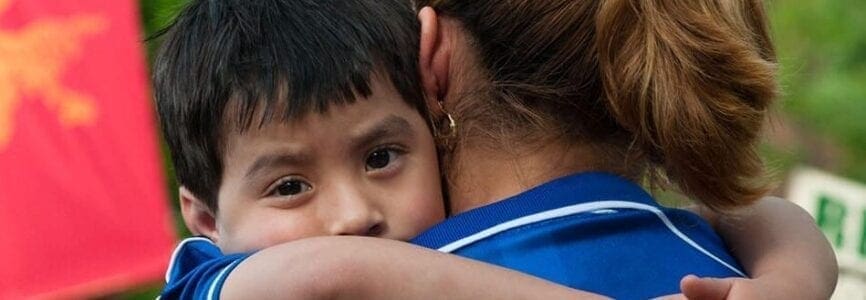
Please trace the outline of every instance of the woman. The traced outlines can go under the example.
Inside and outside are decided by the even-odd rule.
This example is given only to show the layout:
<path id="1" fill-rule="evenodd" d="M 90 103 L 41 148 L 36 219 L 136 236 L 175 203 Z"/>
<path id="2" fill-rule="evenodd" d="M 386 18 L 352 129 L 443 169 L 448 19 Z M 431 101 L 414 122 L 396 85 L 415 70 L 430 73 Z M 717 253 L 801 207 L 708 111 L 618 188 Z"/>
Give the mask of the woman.
<path id="1" fill-rule="evenodd" d="M 648 177 L 656 184 L 671 184 L 714 211 L 730 211 L 756 201 L 767 189 L 759 183 L 761 166 L 754 148 L 767 110 L 775 96 L 775 60 L 760 1 L 498 1 L 492 0 L 456 1 L 419 1 L 421 25 L 420 71 L 441 142 L 453 218 L 418 238 L 418 243 L 508 267 L 575 288 L 620 297 L 654 297 L 678 291 L 677 280 L 690 272 L 727 277 L 743 274 L 705 225 L 686 213 L 661 208 L 635 185 Z M 311 239 L 269 249 L 247 265 L 291 266 L 300 271 L 287 275 L 286 285 L 359 297 L 469 297 L 488 294 L 489 289 L 507 287 L 511 280 L 485 281 L 473 274 L 478 264 L 389 241 L 347 237 Z M 815 227 L 781 221 L 768 222 L 744 213 L 744 223 L 755 227 L 732 227 L 720 222 L 718 231 L 731 238 L 730 231 L 754 230 L 769 249 L 734 241 L 738 257 L 754 278 L 711 282 L 683 280 L 683 290 L 690 296 L 713 290 L 716 296 L 786 298 L 791 297 L 828 298 L 835 281 L 832 254 Z M 761 200 L 757 210 L 780 209 L 803 220 L 803 212 L 778 200 Z M 778 244 L 763 238 L 787 229 L 803 227 L 796 237 L 786 235 Z M 310 265 L 300 253 L 313 253 L 330 259 Z M 581 260 L 579 250 L 592 251 L 591 261 Z M 559 290 L 539 281 L 539 292 Z M 559 213 L 547 219 L 544 213 Z M 807 267 L 817 257 L 823 260 Z"/>

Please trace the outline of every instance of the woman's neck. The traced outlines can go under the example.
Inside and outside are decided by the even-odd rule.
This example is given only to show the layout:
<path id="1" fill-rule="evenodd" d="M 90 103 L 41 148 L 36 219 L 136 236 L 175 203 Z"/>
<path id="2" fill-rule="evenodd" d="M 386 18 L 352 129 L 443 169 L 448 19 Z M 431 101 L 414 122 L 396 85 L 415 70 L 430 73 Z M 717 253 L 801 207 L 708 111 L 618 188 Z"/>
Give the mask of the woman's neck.
<path id="1" fill-rule="evenodd" d="M 450 198 L 451 212 L 455 214 L 499 201 L 560 177 L 579 172 L 595 170 L 609 170 L 597 162 L 603 161 L 591 147 L 558 143 L 548 143 L 542 146 L 524 147 L 520 150 L 501 150 L 510 148 L 491 149 L 492 147 L 469 145 L 461 145 L 448 161 L 453 167 L 448 169 L 448 190 Z"/>

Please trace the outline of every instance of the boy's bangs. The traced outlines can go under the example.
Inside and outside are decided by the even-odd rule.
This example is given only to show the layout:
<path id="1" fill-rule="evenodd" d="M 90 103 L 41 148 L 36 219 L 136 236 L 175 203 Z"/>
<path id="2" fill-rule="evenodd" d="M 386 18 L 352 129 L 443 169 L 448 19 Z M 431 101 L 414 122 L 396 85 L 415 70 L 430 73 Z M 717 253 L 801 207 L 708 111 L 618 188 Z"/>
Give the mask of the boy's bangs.
<path id="1" fill-rule="evenodd" d="M 228 125 L 243 131 L 275 121 L 290 121 L 309 113 L 324 112 L 332 105 L 347 104 L 371 94 L 371 81 L 379 72 L 393 85 L 406 102 L 423 114 L 427 112 L 418 78 L 417 59 L 419 25 L 408 3 L 402 0 L 378 1 L 356 0 L 236 0 L 204 1 L 191 1 L 170 26 L 160 33 L 165 39 L 154 65 L 154 84 L 160 119 L 171 151 L 179 181 L 197 195 L 206 199 L 214 207 L 222 169 L 221 145 Z"/>
<path id="2" fill-rule="evenodd" d="M 348 73 L 343 81 L 334 78 L 290 79 L 283 75 L 275 75 L 272 73 L 253 76 L 253 80 L 242 82 L 232 88 L 231 96 L 226 106 L 223 126 L 227 129 L 232 129 L 242 133 L 252 128 L 259 128 L 275 122 L 280 123 L 290 122 L 311 113 L 324 113 L 333 105 L 341 105 L 352 104 L 359 98 L 368 98 L 371 94 L 371 75 L 358 73 L 354 74 Z"/>

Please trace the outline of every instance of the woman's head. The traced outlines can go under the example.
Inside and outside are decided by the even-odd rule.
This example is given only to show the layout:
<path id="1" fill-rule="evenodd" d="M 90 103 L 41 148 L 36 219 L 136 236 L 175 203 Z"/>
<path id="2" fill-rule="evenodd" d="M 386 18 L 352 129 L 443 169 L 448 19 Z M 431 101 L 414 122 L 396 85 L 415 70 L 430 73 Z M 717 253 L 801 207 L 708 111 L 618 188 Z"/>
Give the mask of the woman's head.
<path id="1" fill-rule="evenodd" d="M 593 150 L 591 166 L 629 176 L 652 175 L 657 178 L 668 178 L 682 190 L 712 208 L 723 209 L 747 203 L 762 195 L 765 187 L 755 183 L 763 167 L 754 149 L 768 108 L 776 94 L 774 51 L 770 42 L 762 3 L 757 0 L 674 1 L 658 0 L 559 1 L 510 0 L 418 0 L 418 7 L 431 6 L 435 10 L 433 27 L 452 26 L 455 30 L 430 31 L 431 25 L 422 12 L 421 70 L 425 88 L 458 121 L 456 151 L 470 140 L 476 145 L 531 147 L 538 143 L 578 144 Z"/>

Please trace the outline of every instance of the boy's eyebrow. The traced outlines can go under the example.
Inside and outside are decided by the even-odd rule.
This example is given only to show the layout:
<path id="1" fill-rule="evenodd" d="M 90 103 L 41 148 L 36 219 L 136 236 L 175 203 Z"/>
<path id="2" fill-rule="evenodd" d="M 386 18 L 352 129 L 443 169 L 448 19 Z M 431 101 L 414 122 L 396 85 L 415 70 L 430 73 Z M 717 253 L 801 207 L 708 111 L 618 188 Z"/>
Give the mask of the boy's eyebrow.
<path id="1" fill-rule="evenodd" d="M 310 161 L 311 157 L 306 153 L 298 152 L 296 153 L 284 153 L 270 154 L 258 157 L 256 160 L 247 171 L 245 175 L 245 179 L 252 179 L 259 173 L 265 169 L 272 166 L 287 166 L 303 164 Z"/>
<path id="2" fill-rule="evenodd" d="M 413 136 L 411 124 L 404 118 L 394 115 L 390 115 L 359 134 L 351 138 L 350 145 L 355 149 L 367 147 L 379 140 L 391 136 Z M 244 177 L 249 180 L 253 178 L 259 173 L 269 167 L 276 166 L 285 166 L 300 165 L 308 162 L 312 160 L 310 154 L 305 152 L 296 152 L 292 153 L 280 153 L 264 155 L 257 158 L 253 164 L 248 169 Z"/>
<path id="3" fill-rule="evenodd" d="M 351 145 L 355 148 L 364 148 L 377 141 L 386 137 L 393 136 L 404 136 L 411 137 L 413 134 L 412 125 L 405 119 L 395 115 L 390 115 L 373 125 L 351 139 Z"/>

